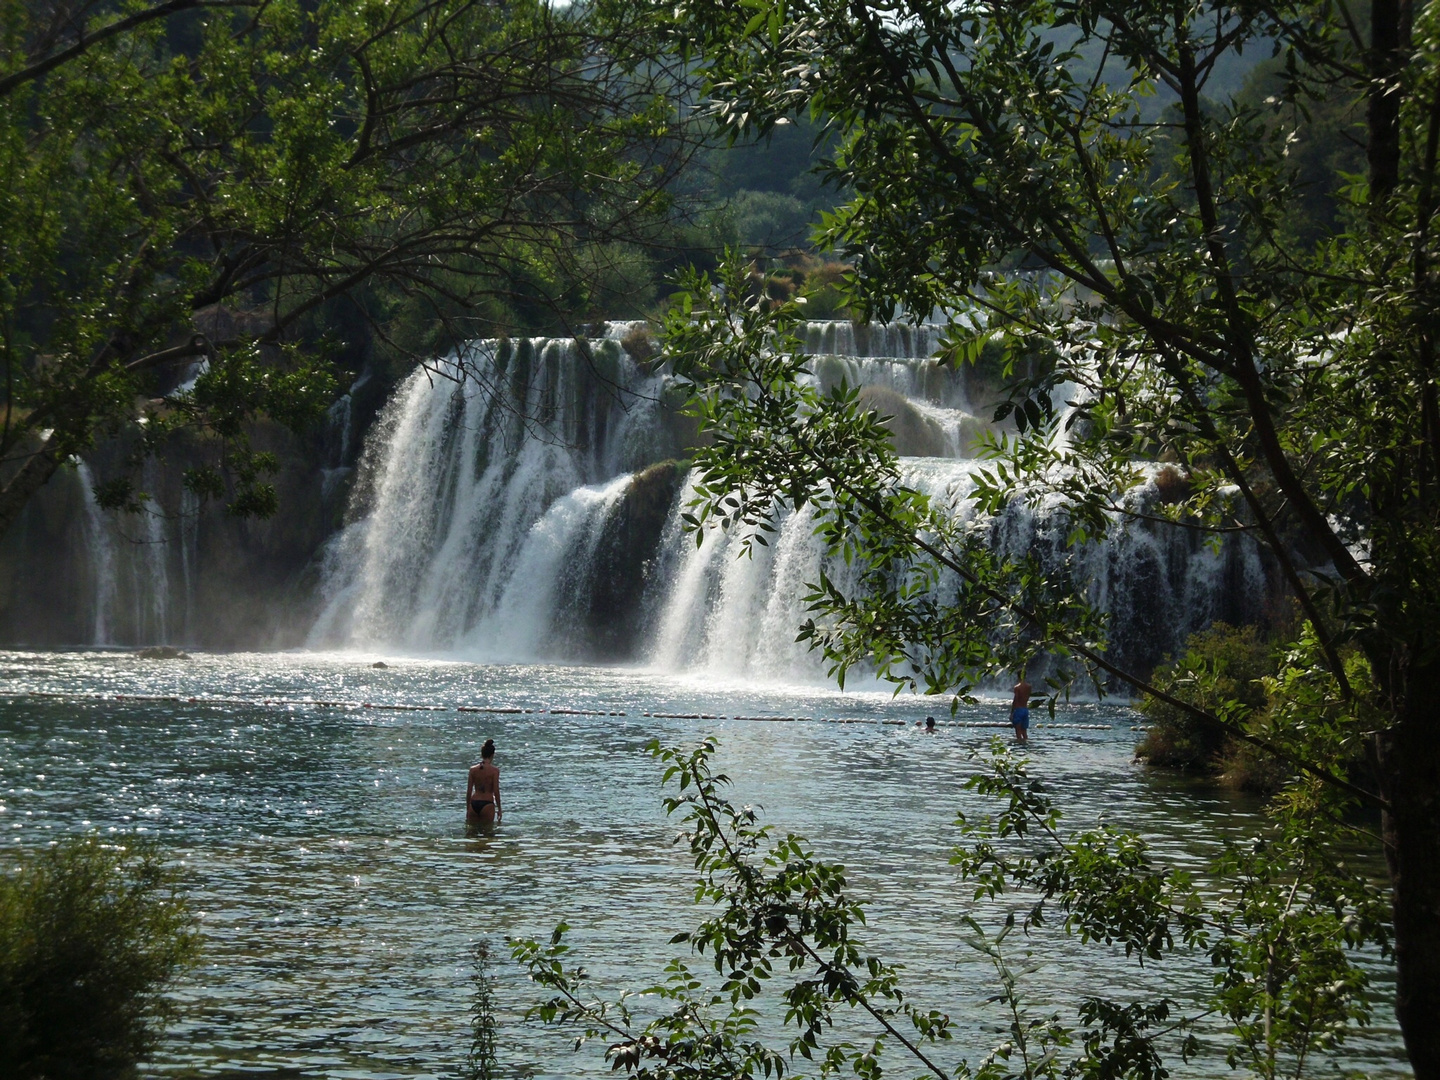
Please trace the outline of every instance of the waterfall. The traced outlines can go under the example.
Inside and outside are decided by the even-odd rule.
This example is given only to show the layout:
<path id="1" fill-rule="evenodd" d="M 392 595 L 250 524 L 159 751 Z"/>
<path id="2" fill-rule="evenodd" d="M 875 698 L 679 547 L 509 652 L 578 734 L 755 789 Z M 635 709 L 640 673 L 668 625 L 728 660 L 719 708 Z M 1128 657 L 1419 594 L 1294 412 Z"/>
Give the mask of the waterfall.
<path id="1" fill-rule="evenodd" d="M 600 487 L 580 487 L 556 500 L 523 535 L 507 578 L 495 604 L 483 612 L 472 628 L 466 631 L 459 643 L 462 651 L 498 660 L 525 661 L 547 653 L 553 641 L 557 620 L 563 616 L 566 599 L 571 601 L 591 572 L 604 525 L 629 486 L 630 477 L 624 476 Z"/>
<path id="2" fill-rule="evenodd" d="M 184 601 L 183 618 L 183 635 L 187 641 L 191 639 L 194 631 L 194 599 L 199 573 L 199 543 L 201 500 L 189 487 L 182 487 L 180 499 L 179 534 L 179 551 Z"/>
<path id="3" fill-rule="evenodd" d="M 153 498 L 139 510 L 140 535 L 136 539 L 140 549 L 137 557 L 131 560 L 133 580 L 134 623 L 140 641 L 162 643 L 169 642 L 169 539 L 166 534 L 164 513 Z M 153 459 L 147 459 L 142 473 L 143 481 L 151 492 L 158 490 L 157 467 Z"/>
<path id="4" fill-rule="evenodd" d="M 621 344 L 635 326 L 613 323 L 589 343 L 541 339 L 482 342 L 410 376 L 392 395 L 362 450 L 346 528 L 331 541 L 323 558 L 324 604 L 310 643 L 439 653 L 490 662 L 608 659 L 766 679 L 813 680 L 822 674 L 819 658 L 793 639 L 808 615 L 803 599 L 822 570 L 843 587 L 855 585 L 857 570 L 825 555 L 809 508 L 782 516 L 770 544 L 740 558 L 738 538 L 711 532 L 698 547 L 679 516 L 693 490 L 682 466 L 655 463 L 687 456 L 695 430 L 679 412 L 669 377 L 636 360 Z M 1017 504 L 989 526 L 993 541 L 1005 554 L 1036 552 L 1053 565 L 1067 559 L 1112 619 L 1111 655 L 1137 665 L 1151 664 L 1215 618 L 1258 619 L 1269 590 L 1258 548 L 1243 538 L 1212 547 L 1197 533 L 1117 519 L 1107 536 L 1078 550 L 1070 548 L 1064 515 Z M 844 381 L 885 416 L 900 454 L 903 481 L 966 516 L 975 476 L 974 442 L 991 429 L 985 405 L 995 390 L 934 360 L 938 327 L 817 322 L 802 328 L 813 381 L 824 390 Z"/>
<path id="5" fill-rule="evenodd" d="M 92 471 L 84 461 L 76 459 L 76 469 L 82 490 L 84 513 L 84 532 L 88 566 L 91 580 L 90 594 L 93 598 L 92 643 L 98 645 L 112 644 L 113 611 L 116 599 L 115 558 L 114 541 L 103 512 L 96 501 L 94 493 L 95 483 Z"/>
<path id="6" fill-rule="evenodd" d="M 331 460 L 320 469 L 322 502 L 329 504 L 350 474 L 353 413 L 353 393 L 347 392 L 339 397 L 327 411 L 326 421 L 331 438 L 327 441 L 333 449 Z"/>
<path id="7" fill-rule="evenodd" d="M 179 626 L 188 630 L 196 566 L 198 499 L 187 490 L 181 494 L 182 513 L 174 537 L 167 516 L 154 498 L 136 514 L 107 515 L 95 501 L 95 478 L 90 464 L 75 458 L 75 468 L 81 490 L 84 553 L 91 603 L 89 645 L 132 645 L 167 644 L 177 626 L 176 597 L 171 581 L 172 563 L 178 563 L 181 576 Z M 157 466 L 149 462 L 142 473 L 142 481 L 154 492 L 161 482 Z"/>
<path id="8" fill-rule="evenodd" d="M 551 634 L 536 621 L 549 616 L 551 600 L 536 606 L 538 597 L 560 595 L 567 574 L 573 577 L 625 486 L 608 483 L 651 462 L 680 453 L 679 425 L 660 415 L 664 378 L 646 374 L 618 343 L 628 326 L 617 323 L 607 337 L 585 344 L 544 339 L 478 342 L 461 355 L 416 371 L 397 389 L 368 439 L 354 496 L 364 518 L 337 537 L 325 563 L 327 601 L 311 641 L 429 650 L 467 648 L 491 655 L 542 648 Z"/>

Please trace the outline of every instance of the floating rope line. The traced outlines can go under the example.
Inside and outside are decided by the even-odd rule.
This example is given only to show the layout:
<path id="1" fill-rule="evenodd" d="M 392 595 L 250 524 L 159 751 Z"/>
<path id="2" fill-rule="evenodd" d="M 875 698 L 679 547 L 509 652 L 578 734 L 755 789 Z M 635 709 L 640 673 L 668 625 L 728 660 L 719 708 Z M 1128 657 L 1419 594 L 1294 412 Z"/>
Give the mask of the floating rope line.
<path id="1" fill-rule="evenodd" d="M 0 692 L 0 699 L 41 699 L 145 703 L 261 706 L 283 708 L 305 707 L 402 712 L 425 711 L 504 715 L 526 715 L 626 717 L 625 711 L 564 708 L 534 709 L 515 706 L 431 705 L 316 699 L 252 698 L 228 696 L 195 696 L 24 691 L 12 693 Z M 902 719 L 843 717 L 737 715 L 730 717 L 722 714 L 647 712 L 639 714 L 648 718 L 694 720 L 733 720 L 742 722 L 860 724 L 878 723 L 883 726 L 911 726 L 913 722 Z M 1038 728 L 1077 730 L 1112 730 L 1112 725 L 1099 723 L 1039 723 L 1031 725 Z M 1010 723 L 982 721 L 947 721 L 942 727 L 970 729 L 1009 729 Z M 1131 731 L 1145 731 L 1144 726 L 1132 726 Z"/>
<path id="2" fill-rule="evenodd" d="M 544 709 L 535 710 L 512 707 L 455 706 L 317 699 L 252 698 L 231 696 L 199 696 L 114 694 L 94 692 L 53 692 L 28 691 L 16 693 L 0 693 L 0 699 L 40 698 L 58 700 L 105 701 L 133 703 L 151 703 L 264 706 L 283 708 L 304 707 L 403 712 L 421 711 L 514 714 L 546 713 Z M 624 716 L 623 712 L 595 712 L 576 710 L 553 709 L 548 711 L 555 714 Z"/>
<path id="3" fill-rule="evenodd" d="M 1032 722 L 1029 726 L 1037 728 L 1077 730 L 1112 730 L 1114 725 L 1106 724 Z M 1007 722 L 969 722 L 953 721 L 943 726 L 967 728 L 1008 729 L 1014 726 Z"/>
<path id="4" fill-rule="evenodd" d="M 881 719 L 846 717 L 736 715 L 728 718 L 736 721 L 781 723 L 800 722 L 842 724 L 856 724 L 879 723 L 884 726 L 908 726 L 910 721 L 899 719 Z M 1013 726 L 1007 722 L 950 721 L 940 726 L 954 728 L 977 729 L 1008 729 Z M 1053 729 L 1084 730 L 1112 730 L 1111 724 L 1056 723 L 1042 723 L 1031 725 Z M 657 718 L 690 719 L 727 719 L 727 717 L 704 714 L 647 713 L 641 715 Z"/>

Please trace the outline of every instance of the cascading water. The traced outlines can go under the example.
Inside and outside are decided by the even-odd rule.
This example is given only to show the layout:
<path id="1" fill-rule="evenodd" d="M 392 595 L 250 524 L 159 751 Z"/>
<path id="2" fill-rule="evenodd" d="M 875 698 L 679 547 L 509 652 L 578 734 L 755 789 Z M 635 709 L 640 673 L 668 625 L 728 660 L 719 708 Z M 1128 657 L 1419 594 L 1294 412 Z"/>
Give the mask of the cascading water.
<path id="1" fill-rule="evenodd" d="M 328 599 L 312 640 L 422 649 L 465 649 L 510 658 L 542 654 L 552 636 L 549 618 L 566 583 L 597 544 L 609 511 L 625 486 L 591 490 L 648 463 L 676 454 L 682 446 L 661 414 L 664 378 L 643 373 L 615 339 L 627 328 L 617 325 L 609 336 L 583 348 L 576 342 L 541 339 L 477 343 L 464 355 L 416 372 L 396 391 L 372 433 L 361 462 L 356 499 L 366 513 L 332 542 L 326 569 Z"/>
<path id="2" fill-rule="evenodd" d="M 761 678 L 809 680 L 821 674 L 819 659 L 793 640 L 806 615 L 804 597 L 822 569 L 843 586 L 852 571 L 825 558 L 808 510 L 785 517 L 771 545 L 740 559 L 735 538 L 712 533 L 698 548 L 679 519 L 688 488 L 683 467 L 656 464 L 685 456 L 695 432 L 677 412 L 666 376 L 636 361 L 619 343 L 637 328 L 617 323 L 590 344 L 542 339 L 475 343 L 465 355 L 415 373 L 396 391 L 366 443 L 347 527 L 331 543 L 325 555 L 325 604 L 310 643 L 440 652 L 487 661 L 617 659 Z M 1097 601 L 1112 613 L 1112 653 L 1129 663 L 1150 664 L 1214 618 L 1257 618 L 1267 594 L 1265 572 L 1253 544 L 1233 541 L 1215 550 L 1184 531 L 1118 521 L 1108 537 L 1078 553 L 1067 549 L 1062 518 L 1016 505 L 995 526 L 996 542 L 1008 551 L 1077 559 Z M 906 483 L 966 511 L 963 497 L 973 487 L 974 444 L 990 426 L 975 415 L 985 388 L 934 360 L 939 327 L 810 323 L 805 334 L 814 379 L 825 389 L 844 380 L 890 420 Z"/>
<path id="3" fill-rule="evenodd" d="M 139 557 L 131 560 L 133 598 L 136 609 L 134 619 L 140 640 L 163 642 L 169 641 L 169 559 L 170 549 L 165 517 L 157 506 L 147 505 L 139 512 L 140 535 L 135 538 L 139 548 Z M 143 479 L 149 490 L 157 487 L 156 465 L 152 458 L 145 463 Z"/>
<path id="4" fill-rule="evenodd" d="M 95 500 L 95 478 L 90 464 L 77 459 L 73 465 L 82 507 L 83 563 L 90 603 L 88 645 L 142 645 L 171 643 L 173 635 L 183 641 L 190 621 L 190 610 L 195 586 L 197 499 L 188 491 L 181 493 L 181 515 L 175 520 L 153 499 L 137 513 L 106 513 Z M 153 490 L 158 488 L 159 477 L 155 465 L 147 465 L 141 481 Z M 173 587 L 172 576 L 178 569 L 179 589 Z"/>
<path id="5" fill-rule="evenodd" d="M 91 575 L 93 603 L 92 644 L 107 645 L 112 643 L 112 614 L 115 603 L 115 549 L 109 526 L 94 496 L 95 481 L 91 470 L 85 462 L 77 460 L 76 469 L 81 486 L 84 510 L 84 527 L 86 551 Z"/>

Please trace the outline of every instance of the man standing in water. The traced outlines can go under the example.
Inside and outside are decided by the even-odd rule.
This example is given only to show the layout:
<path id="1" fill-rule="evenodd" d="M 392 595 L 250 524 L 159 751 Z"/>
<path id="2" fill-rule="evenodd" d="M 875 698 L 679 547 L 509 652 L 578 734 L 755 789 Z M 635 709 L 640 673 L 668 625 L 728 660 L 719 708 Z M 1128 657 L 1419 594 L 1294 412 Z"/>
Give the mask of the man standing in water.
<path id="1" fill-rule="evenodd" d="M 502 816 L 499 791 L 498 770 L 494 763 L 495 745 L 492 739 L 487 739 L 482 747 L 481 762 L 469 768 L 466 801 L 466 815 L 467 825 L 477 825 L 483 827 L 493 826 Z"/>
<path id="2" fill-rule="evenodd" d="M 1028 703 L 1033 689 L 1026 680 L 1022 671 L 1019 681 L 1013 686 L 1013 698 L 1010 710 L 1010 721 L 1014 728 L 1016 741 L 1022 745 L 1028 743 L 1028 734 L 1029 716 Z"/>

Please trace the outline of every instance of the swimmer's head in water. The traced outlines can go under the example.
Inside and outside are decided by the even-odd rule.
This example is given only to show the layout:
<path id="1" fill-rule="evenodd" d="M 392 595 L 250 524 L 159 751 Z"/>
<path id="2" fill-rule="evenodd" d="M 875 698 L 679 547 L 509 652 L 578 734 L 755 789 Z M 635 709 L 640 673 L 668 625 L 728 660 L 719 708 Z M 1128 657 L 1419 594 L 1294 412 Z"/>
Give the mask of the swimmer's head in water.
<path id="1" fill-rule="evenodd" d="M 493 739 L 487 739 L 482 747 L 482 760 L 488 760 L 493 758 L 495 753 L 495 745 Z"/>
<path id="2" fill-rule="evenodd" d="M 925 720 L 925 725 L 927 729 L 932 729 L 937 725 L 933 716 L 927 716 Z"/>

